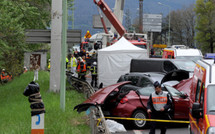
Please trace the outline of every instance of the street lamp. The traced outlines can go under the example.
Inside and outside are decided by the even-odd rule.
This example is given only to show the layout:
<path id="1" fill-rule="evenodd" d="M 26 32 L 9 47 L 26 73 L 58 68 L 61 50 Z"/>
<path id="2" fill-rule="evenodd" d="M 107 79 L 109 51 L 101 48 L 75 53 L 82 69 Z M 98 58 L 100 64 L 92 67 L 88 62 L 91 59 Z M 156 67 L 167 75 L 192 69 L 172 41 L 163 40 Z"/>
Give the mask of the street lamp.
<path id="1" fill-rule="evenodd" d="M 171 19 L 170 21 L 171 14 L 170 16 L 171 7 L 168 5 L 166 5 L 160 2 L 157 3 L 160 5 L 167 6 L 169 9 L 169 26 L 168 30 L 169 30 L 168 42 L 168 46 L 170 46 L 170 36 L 171 38 L 170 33 L 170 25 Z"/>

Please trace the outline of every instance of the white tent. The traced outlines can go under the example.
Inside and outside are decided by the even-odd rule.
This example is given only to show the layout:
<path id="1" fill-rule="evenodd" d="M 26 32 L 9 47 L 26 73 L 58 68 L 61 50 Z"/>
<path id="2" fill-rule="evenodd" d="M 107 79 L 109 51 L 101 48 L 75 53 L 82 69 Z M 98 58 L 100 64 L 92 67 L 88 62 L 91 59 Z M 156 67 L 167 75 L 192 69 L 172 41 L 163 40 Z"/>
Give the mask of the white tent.
<path id="1" fill-rule="evenodd" d="M 99 84 L 102 83 L 103 83 L 103 87 L 105 87 L 116 83 L 120 76 L 124 74 L 129 73 L 130 69 L 130 65 L 131 59 L 139 59 L 148 58 L 147 50 L 137 47 L 132 44 L 127 40 L 123 37 L 121 39 L 114 44 L 110 46 L 100 50 L 98 50 L 98 74 Z"/>

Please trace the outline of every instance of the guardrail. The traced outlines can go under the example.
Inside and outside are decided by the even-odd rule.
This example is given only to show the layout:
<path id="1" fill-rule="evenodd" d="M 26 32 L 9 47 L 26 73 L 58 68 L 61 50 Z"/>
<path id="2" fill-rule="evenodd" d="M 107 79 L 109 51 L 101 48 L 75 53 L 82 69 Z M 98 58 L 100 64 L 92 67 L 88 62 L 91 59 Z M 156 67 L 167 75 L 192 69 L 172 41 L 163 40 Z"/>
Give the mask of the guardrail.
<path id="1" fill-rule="evenodd" d="M 89 118 L 90 120 L 91 134 L 110 134 L 110 133 L 105 122 L 104 114 L 103 113 L 100 106 L 96 106 L 94 107 L 90 107 L 90 111 Z M 79 92 L 80 92 L 84 93 L 86 98 L 89 98 L 93 93 L 94 95 L 95 91 L 93 87 L 86 81 L 79 79 L 76 77 L 72 76 L 72 74 L 71 72 L 67 72 L 66 75 L 67 75 L 67 79 L 70 84 L 71 85 Z"/>

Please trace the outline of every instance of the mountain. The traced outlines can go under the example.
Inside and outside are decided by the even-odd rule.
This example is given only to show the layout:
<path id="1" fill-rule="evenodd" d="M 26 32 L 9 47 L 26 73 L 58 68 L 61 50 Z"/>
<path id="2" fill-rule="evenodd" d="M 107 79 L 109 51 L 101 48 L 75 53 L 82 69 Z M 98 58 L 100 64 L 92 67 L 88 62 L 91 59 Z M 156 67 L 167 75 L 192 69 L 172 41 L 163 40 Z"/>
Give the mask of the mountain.
<path id="1" fill-rule="evenodd" d="M 82 31 L 82 35 L 84 36 L 87 30 L 89 30 L 91 34 L 92 34 L 96 33 L 104 30 L 100 29 L 94 29 L 92 28 L 93 24 L 92 15 L 98 14 L 97 6 L 94 4 L 93 0 L 75 0 L 75 12 L 74 10 L 75 18 L 75 29 L 81 29 Z M 183 9 L 182 8 L 190 5 L 195 3 L 196 0 L 144 0 L 143 3 L 143 13 L 150 14 L 163 14 L 164 18 L 169 12 L 169 8 L 168 7 L 163 5 L 159 5 L 158 2 L 160 2 L 171 7 L 171 11 L 179 9 Z M 125 4 L 124 11 L 127 9 L 129 9 L 131 13 L 131 18 L 133 19 L 138 16 L 139 10 L 138 12 L 139 6 L 139 0 L 125 0 Z M 108 5 L 112 10 L 114 8 L 115 0 L 104 0 Z M 72 11 L 69 11 L 69 15 L 71 12 Z M 72 22 L 69 22 L 69 26 L 71 23 Z"/>

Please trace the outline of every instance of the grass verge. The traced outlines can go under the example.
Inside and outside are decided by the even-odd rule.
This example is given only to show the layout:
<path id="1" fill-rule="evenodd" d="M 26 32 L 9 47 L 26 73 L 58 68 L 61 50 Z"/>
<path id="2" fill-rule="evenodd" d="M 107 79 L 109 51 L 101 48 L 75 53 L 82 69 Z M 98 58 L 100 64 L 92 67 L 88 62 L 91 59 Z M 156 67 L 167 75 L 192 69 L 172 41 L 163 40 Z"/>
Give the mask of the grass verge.
<path id="1" fill-rule="evenodd" d="M 78 114 L 77 111 L 73 110 L 74 106 L 81 103 L 85 100 L 84 95 L 79 93 L 74 90 L 66 90 L 66 107 L 64 113 L 60 108 L 60 94 L 51 92 L 48 91 L 49 87 L 49 72 L 41 71 L 39 73 L 39 80 L 35 81 L 40 85 L 40 91 L 45 107 L 46 112 L 45 115 L 45 133 L 48 134 L 90 134 L 90 128 L 88 123 L 88 119 L 85 115 L 85 113 Z M 30 104 L 28 101 L 28 97 L 24 97 L 23 93 L 26 87 L 33 79 L 33 72 L 28 72 L 20 76 L 13 79 L 14 80 L 4 85 L 0 85 L 0 134 L 31 134 L 31 113 Z"/>

